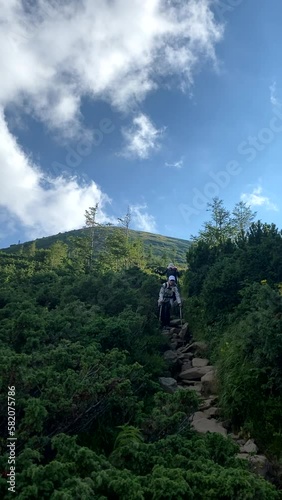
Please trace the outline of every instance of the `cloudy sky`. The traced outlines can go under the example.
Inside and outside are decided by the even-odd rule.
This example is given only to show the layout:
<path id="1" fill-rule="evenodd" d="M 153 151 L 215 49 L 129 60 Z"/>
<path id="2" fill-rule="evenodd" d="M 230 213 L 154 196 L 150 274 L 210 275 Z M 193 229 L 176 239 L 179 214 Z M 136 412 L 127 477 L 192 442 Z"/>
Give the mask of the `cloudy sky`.
<path id="1" fill-rule="evenodd" d="M 281 28 L 282 0 L 259 1 L 253 0 L 35 0 L 0 0 L 0 247 L 81 227 L 84 223 L 84 211 L 99 202 L 99 222 L 115 222 L 132 206 L 132 228 L 187 239 L 198 231 L 207 218 L 206 205 L 215 196 L 219 196 L 230 210 L 240 199 L 251 205 L 262 221 L 275 223 L 282 229 L 281 211 L 282 101 Z"/>

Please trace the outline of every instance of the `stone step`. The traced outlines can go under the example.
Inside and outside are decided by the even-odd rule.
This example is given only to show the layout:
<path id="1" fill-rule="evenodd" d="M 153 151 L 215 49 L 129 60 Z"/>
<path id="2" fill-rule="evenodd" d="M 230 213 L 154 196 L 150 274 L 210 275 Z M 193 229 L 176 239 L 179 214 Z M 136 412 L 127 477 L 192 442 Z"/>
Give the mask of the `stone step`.
<path id="1" fill-rule="evenodd" d="M 174 393 L 177 389 L 177 382 L 174 378 L 170 377 L 159 377 L 159 382 L 161 386 L 166 392 L 170 393 Z"/>
<path id="2" fill-rule="evenodd" d="M 205 433 L 209 432 L 214 433 L 218 433 L 224 436 L 225 437 L 227 437 L 227 430 L 218 422 L 214 419 L 209 419 L 204 416 L 204 417 L 196 419 L 193 418 L 191 425 L 194 430 L 200 433 Z M 201 412 L 196 412 L 199 413 L 203 413 Z"/>
<path id="3" fill-rule="evenodd" d="M 178 376 L 182 379 L 199 380 L 204 376 L 204 375 L 213 370 L 213 366 L 204 366 L 206 367 L 191 368 L 181 372 Z"/>
<path id="4" fill-rule="evenodd" d="M 195 367 L 204 367 L 208 365 L 209 365 L 209 360 L 204 358 L 193 358 L 192 361 L 192 366 Z"/>

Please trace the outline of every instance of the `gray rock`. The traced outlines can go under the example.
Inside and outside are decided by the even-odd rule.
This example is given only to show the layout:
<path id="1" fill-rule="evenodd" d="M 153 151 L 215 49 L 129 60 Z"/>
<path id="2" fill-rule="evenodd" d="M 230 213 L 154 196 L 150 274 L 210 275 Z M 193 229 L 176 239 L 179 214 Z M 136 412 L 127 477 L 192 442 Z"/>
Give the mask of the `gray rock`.
<path id="1" fill-rule="evenodd" d="M 208 396 L 211 394 L 216 394 L 217 392 L 217 383 L 215 373 L 213 369 L 204 374 L 201 379 L 203 390 L 203 392 L 202 390 L 204 396 Z"/>
<path id="2" fill-rule="evenodd" d="M 177 326 L 181 325 L 181 319 L 172 319 L 170 322 L 170 326 Z"/>
<path id="3" fill-rule="evenodd" d="M 258 449 L 256 445 L 252 439 L 250 439 L 243 445 L 245 446 L 240 447 L 240 451 L 243 453 L 257 453 Z"/>
<path id="4" fill-rule="evenodd" d="M 218 433 L 224 436 L 225 437 L 227 437 L 227 432 L 225 428 L 219 423 L 214 419 L 207 419 L 205 416 L 204 418 L 200 418 L 196 420 L 193 420 L 191 425 L 194 430 L 200 433 L 205 433 L 209 432 L 214 433 Z"/>
<path id="5" fill-rule="evenodd" d="M 202 410 L 203 411 L 208 409 L 212 407 L 212 401 L 209 399 L 205 400 L 204 400 L 200 406 L 200 410 Z"/>
<path id="6" fill-rule="evenodd" d="M 180 355 L 183 355 L 185 350 L 186 346 L 182 346 L 177 349 L 177 353 Z"/>
<path id="7" fill-rule="evenodd" d="M 192 360 L 193 358 L 193 354 L 191 353 L 184 353 L 183 355 L 182 353 L 183 359 L 188 360 Z"/>
<path id="8" fill-rule="evenodd" d="M 206 418 L 206 416 L 204 412 L 200 411 L 196 411 L 193 415 L 192 418 L 193 416 L 193 421 L 198 420 L 204 418 Z"/>
<path id="9" fill-rule="evenodd" d="M 190 360 L 185 360 L 185 361 L 182 366 L 182 370 L 181 370 L 182 372 L 187 370 L 191 368 L 192 366 L 192 364 Z"/>
<path id="10" fill-rule="evenodd" d="M 220 410 L 219 412 L 219 408 L 218 408 L 214 406 L 215 407 L 210 407 L 210 408 L 205 410 L 204 412 L 206 417 L 209 418 L 216 416 L 219 416 Z"/>
<path id="11" fill-rule="evenodd" d="M 165 360 L 173 363 L 177 361 L 178 359 L 177 353 L 175 351 L 169 350 L 164 352 L 163 356 Z"/>
<path id="12" fill-rule="evenodd" d="M 206 352 L 208 349 L 208 345 L 204 342 L 200 342 L 200 341 L 198 342 L 193 342 L 193 343 L 189 345 L 187 350 L 195 352 Z"/>
<path id="13" fill-rule="evenodd" d="M 195 367 L 204 367 L 208 365 L 209 364 L 209 360 L 204 358 L 194 358 L 192 361 L 192 366 Z"/>
<path id="14" fill-rule="evenodd" d="M 249 456 L 249 462 L 251 463 L 253 471 L 259 475 L 265 478 L 267 475 L 271 467 L 270 463 L 264 455 L 255 455 L 253 456 Z"/>
<path id="15" fill-rule="evenodd" d="M 197 380 L 201 380 L 202 377 L 214 368 L 211 366 L 207 366 L 205 367 L 191 368 L 187 370 L 181 372 L 179 376 L 183 379 Z"/>
<path id="16" fill-rule="evenodd" d="M 174 334 L 178 335 L 180 331 L 180 329 L 176 327 L 171 327 L 170 330 L 172 334 Z"/>
<path id="17" fill-rule="evenodd" d="M 165 391 L 169 393 L 174 393 L 177 389 L 177 382 L 174 378 L 170 377 L 160 377 L 159 380 L 160 384 Z"/>
<path id="18" fill-rule="evenodd" d="M 199 396 L 201 393 L 201 384 L 199 383 L 200 384 L 196 384 L 191 386 L 187 386 L 187 389 L 190 390 L 195 391 Z"/>
<path id="19" fill-rule="evenodd" d="M 196 390 L 200 393 L 202 386 L 201 387 L 201 382 L 199 381 L 183 379 L 181 382 L 181 384 L 187 386 Z"/>
<path id="20" fill-rule="evenodd" d="M 252 456 L 247 453 L 238 453 L 235 458 L 246 460 L 251 464 L 253 472 L 265 478 L 266 478 L 269 471 L 271 467 L 269 462 L 265 456 L 263 455 L 254 455 Z"/>

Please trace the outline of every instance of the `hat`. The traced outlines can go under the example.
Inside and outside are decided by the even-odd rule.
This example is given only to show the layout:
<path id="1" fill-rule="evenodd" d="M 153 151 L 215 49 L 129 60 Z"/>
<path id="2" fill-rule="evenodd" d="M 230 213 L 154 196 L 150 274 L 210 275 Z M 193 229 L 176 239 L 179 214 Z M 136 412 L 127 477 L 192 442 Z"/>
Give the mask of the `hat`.
<path id="1" fill-rule="evenodd" d="M 175 282 L 175 276 L 171 275 L 170 277 L 169 275 L 169 280 L 174 280 Z"/>
<path id="2" fill-rule="evenodd" d="M 169 263 L 168 266 L 168 268 L 173 268 L 174 266 L 174 264 L 173 263 Z"/>

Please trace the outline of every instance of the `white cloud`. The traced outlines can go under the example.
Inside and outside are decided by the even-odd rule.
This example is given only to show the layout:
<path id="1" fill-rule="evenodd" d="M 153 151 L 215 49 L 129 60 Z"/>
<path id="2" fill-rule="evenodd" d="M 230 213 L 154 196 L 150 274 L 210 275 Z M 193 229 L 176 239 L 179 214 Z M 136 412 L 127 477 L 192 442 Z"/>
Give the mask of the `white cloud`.
<path id="1" fill-rule="evenodd" d="M 134 228 L 134 229 L 149 232 L 156 233 L 157 230 L 155 218 L 147 212 L 143 212 L 148 208 L 146 204 L 142 205 L 131 205 L 130 210 L 131 208 L 132 221 Z"/>
<path id="2" fill-rule="evenodd" d="M 133 127 L 126 129 L 124 127 L 123 132 L 122 130 L 126 143 L 125 148 L 121 154 L 127 157 L 138 157 L 142 159 L 145 159 L 149 157 L 150 153 L 158 149 L 159 147 L 159 140 L 165 129 L 156 129 L 155 127 L 147 116 L 141 113 L 133 119 Z"/>
<path id="3" fill-rule="evenodd" d="M 75 178 L 66 180 L 62 177 L 49 178 L 42 173 L 39 168 L 28 159 L 8 129 L 2 112 L 0 118 L 0 206 L 9 212 L 11 221 L 16 218 L 26 227 L 26 236 L 32 238 L 70 230 L 84 225 L 84 210 L 99 203 L 100 210 L 96 217 L 99 222 L 104 222 L 110 220 L 103 211 L 105 206 L 110 200 L 93 181 L 85 187 L 79 186 Z"/>
<path id="4" fill-rule="evenodd" d="M 53 132 L 69 138 L 79 137 L 84 134 L 81 104 L 83 97 L 105 100 L 121 111 L 134 110 L 152 89 L 156 89 L 165 78 L 174 82 L 176 78 L 180 88 L 189 87 L 193 81 L 193 75 L 206 60 L 216 63 L 215 46 L 222 38 L 223 28 L 215 20 L 210 7 L 210 0 L 188 0 L 184 2 L 167 0 L 83 0 L 39 0 L 35 2 L 18 0 L 0 0 L 0 71 L 1 75 L 0 96 L 0 157 L 1 163 L 0 182 L 1 206 L 16 217 L 37 236 L 71 229 L 83 224 L 83 210 L 98 201 L 103 209 L 108 198 L 94 182 L 81 188 L 76 179 L 68 180 L 62 177 L 47 180 L 38 166 L 25 154 L 7 126 L 4 115 L 8 108 L 13 114 L 11 122 L 21 123 L 22 117 L 27 113 L 39 120 Z M 130 137 L 131 151 L 145 157 L 156 148 L 160 133 L 145 115 L 140 114 L 133 121 L 139 135 Z M 149 215 L 140 213 L 140 223 L 152 228 L 153 222 Z M 105 214 L 101 213 L 101 219 L 106 218 Z"/>
<path id="5" fill-rule="evenodd" d="M 269 197 L 262 195 L 262 187 L 260 186 L 256 186 L 251 193 L 245 193 L 241 194 L 241 201 L 242 201 L 253 207 L 259 206 L 264 207 L 268 210 L 278 211 L 278 209 L 277 205 L 270 201 Z"/>
<path id="6" fill-rule="evenodd" d="M 189 0 L 185 2 L 165 0 L 95 0 L 84 0 L 80 2 L 73 0 L 40 0 L 28 3 L 17 0 L 0 0 L 0 69 L 1 75 L 0 102 L 3 106 L 15 102 L 50 126 L 76 132 L 77 124 L 80 118 L 80 103 L 83 96 L 106 99 L 112 104 L 123 110 L 133 103 L 141 102 L 150 90 L 159 86 L 160 76 L 178 77 L 180 85 L 193 83 L 193 74 L 205 60 L 215 61 L 215 45 L 222 38 L 223 28 L 215 20 L 210 7 L 210 0 Z"/>
<path id="7" fill-rule="evenodd" d="M 165 166 L 168 167 L 176 168 L 177 169 L 181 169 L 183 166 L 183 159 L 178 160 L 180 161 L 173 162 L 171 163 L 165 162 Z"/>

